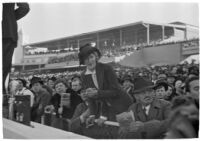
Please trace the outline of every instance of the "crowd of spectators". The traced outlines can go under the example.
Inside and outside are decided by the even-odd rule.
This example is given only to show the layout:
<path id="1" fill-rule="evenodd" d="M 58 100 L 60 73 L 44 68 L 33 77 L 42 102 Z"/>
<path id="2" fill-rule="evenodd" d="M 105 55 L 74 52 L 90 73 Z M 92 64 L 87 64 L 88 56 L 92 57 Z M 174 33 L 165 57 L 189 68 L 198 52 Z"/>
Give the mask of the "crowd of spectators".
<path id="1" fill-rule="evenodd" d="M 65 53 L 74 52 L 78 52 L 76 51 L 78 50 L 69 48 L 68 50 L 63 49 L 59 50 L 54 50 L 40 51 L 31 51 L 33 52 L 29 51 L 25 52 L 25 55 L 38 55 L 51 54 L 58 54 Z"/>
<path id="2" fill-rule="evenodd" d="M 74 61 L 78 61 L 78 53 L 74 53 L 74 54 L 67 55 L 63 57 L 50 57 L 48 61 L 48 64 L 51 64 L 65 62 Z"/>
<path id="3" fill-rule="evenodd" d="M 188 64 L 187 62 L 183 64 L 158 66 L 145 67 L 141 68 L 134 68 L 119 66 L 114 66 L 115 73 L 121 86 L 127 93 L 131 95 L 136 104 L 139 98 L 135 90 L 141 85 L 145 85 L 145 83 L 140 82 L 141 78 L 146 81 L 147 80 L 151 81 L 154 85 L 153 91 L 154 99 L 158 99 L 165 102 L 165 108 L 162 109 L 161 113 L 157 112 L 157 116 L 148 118 L 150 119 L 144 119 L 139 115 L 135 117 L 135 121 L 133 126 L 127 124 L 128 120 L 127 118 L 124 123 L 117 119 L 119 126 L 114 125 L 98 124 L 94 126 L 85 128 L 84 119 L 88 114 L 87 107 L 83 106 L 85 99 L 81 95 L 81 81 L 80 77 L 81 71 L 45 74 L 37 74 L 18 78 L 16 75 L 15 78 L 11 78 L 11 82 L 16 81 L 16 86 L 14 91 L 12 87 L 8 89 L 18 95 L 21 93 L 31 96 L 31 120 L 37 122 L 44 124 L 67 131 L 73 132 L 94 138 L 127 138 L 131 139 L 138 138 L 191 138 L 198 137 L 199 113 L 198 114 L 199 104 L 199 69 L 198 64 Z M 54 117 L 50 123 L 42 123 L 41 119 L 46 117 L 48 112 L 50 111 Z M 76 115 L 83 109 L 79 108 L 85 108 L 85 112 L 80 115 Z M 135 107 L 130 107 L 126 112 Z M 81 121 L 81 125 L 77 123 Z M 151 127 L 147 125 L 152 124 Z M 162 128 L 159 127 L 161 123 Z M 75 124 L 78 124 L 78 128 Z M 158 115 L 162 113 L 163 115 Z"/>

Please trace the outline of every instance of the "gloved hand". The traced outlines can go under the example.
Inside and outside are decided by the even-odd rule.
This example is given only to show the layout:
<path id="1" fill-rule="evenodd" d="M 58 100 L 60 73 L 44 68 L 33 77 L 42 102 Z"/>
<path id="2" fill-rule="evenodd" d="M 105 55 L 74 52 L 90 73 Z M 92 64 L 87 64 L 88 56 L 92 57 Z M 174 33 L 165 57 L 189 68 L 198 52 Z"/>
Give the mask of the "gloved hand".
<path id="1" fill-rule="evenodd" d="M 95 116 L 94 115 L 90 115 L 86 120 L 86 128 L 90 127 L 90 126 L 94 125 L 95 120 Z"/>

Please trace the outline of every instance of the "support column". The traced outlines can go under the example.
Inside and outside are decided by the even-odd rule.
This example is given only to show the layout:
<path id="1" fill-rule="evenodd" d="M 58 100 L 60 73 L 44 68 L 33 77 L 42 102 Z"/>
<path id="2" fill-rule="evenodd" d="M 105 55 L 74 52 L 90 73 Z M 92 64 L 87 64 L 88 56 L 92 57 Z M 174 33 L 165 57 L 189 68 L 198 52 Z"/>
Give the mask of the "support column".
<path id="1" fill-rule="evenodd" d="M 166 39 L 165 38 L 165 28 L 166 27 L 162 26 L 162 40 Z"/>
<path id="2" fill-rule="evenodd" d="M 25 71 L 25 66 L 23 61 L 23 63 L 22 70 Z"/>
<path id="3" fill-rule="evenodd" d="M 149 27 L 150 29 L 149 24 L 146 25 L 147 29 L 147 44 L 148 46 L 150 42 L 149 37 Z"/>
<path id="4" fill-rule="evenodd" d="M 66 45 L 67 43 L 67 47 L 65 48 L 69 48 L 69 41 L 67 39 Z"/>
<path id="5" fill-rule="evenodd" d="M 41 71 L 41 65 L 40 63 L 38 67 L 39 71 L 40 73 Z"/>
<path id="6" fill-rule="evenodd" d="M 187 28 L 185 28 L 184 33 L 184 39 L 187 40 Z"/>
<path id="7" fill-rule="evenodd" d="M 97 33 L 97 48 L 100 49 L 99 40 L 99 33 Z"/>
<path id="8" fill-rule="evenodd" d="M 77 41 L 77 48 L 80 48 L 80 42 L 78 38 Z"/>
<path id="9" fill-rule="evenodd" d="M 119 32 L 120 36 L 120 47 L 122 47 L 122 30 L 120 28 Z"/>

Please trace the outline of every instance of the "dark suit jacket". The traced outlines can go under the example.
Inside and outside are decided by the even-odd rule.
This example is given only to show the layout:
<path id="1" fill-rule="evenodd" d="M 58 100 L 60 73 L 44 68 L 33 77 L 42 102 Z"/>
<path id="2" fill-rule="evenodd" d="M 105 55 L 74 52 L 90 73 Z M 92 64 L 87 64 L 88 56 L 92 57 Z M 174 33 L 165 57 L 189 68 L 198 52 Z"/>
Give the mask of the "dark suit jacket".
<path id="1" fill-rule="evenodd" d="M 126 111 L 128 108 L 133 102 L 133 100 L 131 96 L 125 92 L 119 84 L 115 73 L 111 66 L 107 65 L 108 64 L 97 63 L 96 68 L 96 74 L 99 87 L 98 91 L 98 95 L 95 99 L 97 100 L 104 101 L 104 105 L 106 102 L 107 104 L 107 108 L 105 108 L 106 106 L 102 106 L 104 107 L 103 111 L 105 114 L 102 115 L 110 115 L 111 119 L 109 120 L 115 120 L 117 119 L 113 119 L 113 114 L 115 117 L 115 115 L 120 113 Z M 88 84 L 85 73 L 84 71 L 81 76 L 83 84 L 83 88 L 88 88 L 87 84 Z M 95 107 L 91 105 L 89 108 L 91 109 L 91 113 L 96 113 L 93 111 L 97 110 L 92 107 Z M 109 114 L 107 111 L 107 114 L 106 111 L 107 109 L 109 110 Z M 112 115 L 110 114 L 111 112 L 112 114 Z"/>
<path id="2" fill-rule="evenodd" d="M 49 92 L 45 89 L 44 88 L 37 94 L 35 94 L 34 103 L 31 109 L 31 120 L 34 121 L 39 122 L 40 124 L 41 120 L 41 117 L 44 113 L 44 108 L 48 105 L 51 98 L 51 96 Z"/>
<path id="3" fill-rule="evenodd" d="M 3 38 L 9 38 L 13 40 L 15 42 L 17 42 L 18 37 L 17 34 L 17 20 L 18 20 L 26 15 L 29 11 L 29 5 L 26 3 L 17 3 L 18 8 L 16 10 L 15 7 L 15 3 L 3 3 L 3 12 L 2 29 L 2 34 Z"/>
<path id="4" fill-rule="evenodd" d="M 137 132 L 138 133 L 127 133 L 125 136 L 123 135 L 122 134 L 123 138 L 145 138 L 150 139 L 155 138 L 159 138 L 166 132 L 167 128 L 168 118 L 170 111 L 170 104 L 168 101 L 157 99 L 155 99 L 152 103 L 149 112 L 150 113 L 146 116 L 143 109 L 142 110 L 142 105 L 139 103 L 134 103 L 134 104 L 130 106 L 128 111 L 132 110 L 134 113 L 135 119 L 136 121 L 140 121 L 144 123 L 144 127 L 139 128 Z"/>
<path id="5" fill-rule="evenodd" d="M 75 92 L 71 89 L 67 89 L 66 93 L 70 93 L 70 108 L 63 106 L 63 112 L 62 117 L 64 118 L 71 119 L 73 115 L 77 105 L 81 103 L 82 101 L 81 97 Z M 54 107 L 56 112 L 56 116 L 59 117 L 58 110 L 60 108 L 61 96 L 61 95 L 57 93 L 52 96 L 50 104 L 52 104 Z"/>

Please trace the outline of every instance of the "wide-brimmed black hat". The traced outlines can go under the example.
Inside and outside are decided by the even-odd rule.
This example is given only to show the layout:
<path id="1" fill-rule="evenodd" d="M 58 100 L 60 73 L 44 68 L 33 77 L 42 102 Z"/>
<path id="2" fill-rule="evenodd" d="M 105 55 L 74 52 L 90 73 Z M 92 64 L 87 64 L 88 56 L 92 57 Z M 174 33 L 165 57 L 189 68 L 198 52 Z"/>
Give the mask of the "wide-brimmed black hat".
<path id="1" fill-rule="evenodd" d="M 151 89 L 154 89 L 155 86 L 154 83 L 149 80 L 147 80 L 141 77 L 139 77 L 135 79 L 134 92 L 135 93 L 143 92 L 143 91 Z"/>
<path id="2" fill-rule="evenodd" d="M 99 59 L 101 57 L 101 53 L 100 52 L 96 47 L 92 47 L 91 44 L 87 44 L 81 47 L 80 48 L 78 56 L 79 58 L 80 65 L 84 64 L 84 61 L 91 53 L 96 52 L 97 52 Z"/>

